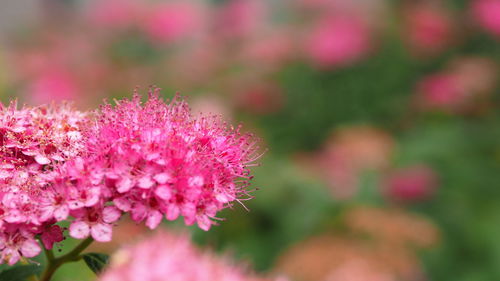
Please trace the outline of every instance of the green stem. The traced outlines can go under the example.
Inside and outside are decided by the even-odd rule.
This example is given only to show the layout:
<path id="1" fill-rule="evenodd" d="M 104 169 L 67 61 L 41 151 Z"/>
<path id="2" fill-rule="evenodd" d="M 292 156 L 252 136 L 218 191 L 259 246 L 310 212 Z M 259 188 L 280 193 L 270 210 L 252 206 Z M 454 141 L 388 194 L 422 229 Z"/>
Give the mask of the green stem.
<path id="1" fill-rule="evenodd" d="M 79 261 L 81 258 L 80 254 L 94 241 L 90 236 L 84 240 L 71 251 L 64 255 L 57 258 L 53 254 L 52 250 L 48 250 L 44 249 L 44 251 L 48 261 L 47 266 L 40 280 L 41 281 L 50 281 L 53 275 L 59 267 L 66 263 Z"/>

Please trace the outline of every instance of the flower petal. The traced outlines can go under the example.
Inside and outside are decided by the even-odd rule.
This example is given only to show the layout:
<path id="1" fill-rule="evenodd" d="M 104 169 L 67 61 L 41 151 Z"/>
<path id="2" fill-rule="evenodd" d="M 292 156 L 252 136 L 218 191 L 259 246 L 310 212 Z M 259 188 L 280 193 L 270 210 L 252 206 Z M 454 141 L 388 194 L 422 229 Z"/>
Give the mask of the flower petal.
<path id="1" fill-rule="evenodd" d="M 167 208 L 166 219 L 171 221 L 177 219 L 180 214 L 180 208 L 175 204 L 169 204 Z"/>
<path id="2" fill-rule="evenodd" d="M 26 239 L 28 240 L 24 241 L 20 248 L 22 255 L 29 258 L 37 256 L 41 251 L 41 247 L 40 246 L 35 240 L 31 239 Z"/>
<path id="3" fill-rule="evenodd" d="M 70 225 L 69 230 L 70 236 L 77 239 L 83 239 L 87 237 L 88 237 L 90 229 L 89 225 L 86 222 L 82 221 L 75 221 Z"/>
<path id="4" fill-rule="evenodd" d="M 155 210 L 150 212 L 149 211 L 146 222 L 146 226 L 151 229 L 155 229 L 160 223 L 162 218 L 162 214 L 159 211 Z"/>
<path id="5" fill-rule="evenodd" d="M 113 200 L 113 204 L 114 203 L 116 207 L 124 212 L 126 212 L 130 211 L 131 207 L 131 205 L 130 201 L 123 197 L 118 197 Z"/>
<path id="6" fill-rule="evenodd" d="M 46 157 L 42 155 L 36 155 L 34 158 L 37 163 L 41 165 L 45 165 L 50 163 L 52 161 Z"/>
<path id="7" fill-rule="evenodd" d="M 91 234 L 93 238 L 97 241 L 102 242 L 107 242 L 111 241 L 112 235 L 112 226 L 108 224 L 100 223 L 101 224 L 96 224 L 91 227 Z"/>
<path id="8" fill-rule="evenodd" d="M 54 211 L 54 217 L 57 221 L 61 221 L 66 219 L 68 217 L 69 211 L 68 207 L 66 205 L 62 205 L 64 206 L 61 206 Z"/>
<path id="9" fill-rule="evenodd" d="M 107 206 L 102 210 L 103 221 L 107 223 L 112 223 L 116 221 L 120 218 L 122 213 L 121 212 L 117 207 L 113 206 Z"/>
<path id="10" fill-rule="evenodd" d="M 172 192 L 170 188 L 166 185 L 160 185 L 156 187 L 155 194 L 160 198 L 164 200 L 169 200 L 172 196 Z"/>
<path id="11" fill-rule="evenodd" d="M 212 222 L 209 218 L 208 216 L 204 215 L 200 215 L 198 216 L 197 217 L 197 224 L 202 230 L 207 231 L 209 230 L 212 224 Z"/>
<path id="12" fill-rule="evenodd" d="M 160 184 L 164 184 L 171 180 L 171 176 L 167 173 L 161 173 L 157 174 L 153 177 L 155 181 L 156 181 Z"/>
<path id="13" fill-rule="evenodd" d="M 138 185 L 140 188 L 147 189 L 151 188 L 155 183 L 149 176 L 145 176 L 145 177 L 140 178 L 138 182 Z"/>
<path id="14" fill-rule="evenodd" d="M 134 186 L 134 182 L 129 178 L 127 177 L 123 177 L 117 181 L 116 186 L 118 192 L 123 193 L 128 191 Z"/>

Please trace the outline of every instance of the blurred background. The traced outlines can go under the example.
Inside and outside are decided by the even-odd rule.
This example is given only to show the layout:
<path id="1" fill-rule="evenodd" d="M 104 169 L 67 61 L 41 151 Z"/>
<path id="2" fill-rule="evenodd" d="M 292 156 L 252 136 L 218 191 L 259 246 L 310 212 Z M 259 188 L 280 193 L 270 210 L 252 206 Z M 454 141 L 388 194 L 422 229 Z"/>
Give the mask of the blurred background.
<path id="1" fill-rule="evenodd" d="M 231 255 L 263 273 L 284 274 L 294 281 L 483 281 L 500 280 L 500 106 L 499 88 L 500 32 L 500 0 L 164 0 L 1 0 L 0 5 L 0 96 L 4 103 L 14 97 L 29 105 L 72 99 L 81 109 L 93 108 L 105 98 L 130 97 L 136 86 L 144 94 L 151 85 L 161 86 L 164 97 L 171 98 L 177 91 L 186 96 L 194 111 L 220 114 L 233 123 L 243 122 L 245 130 L 256 132 L 268 150 L 255 170 L 253 199 L 245 202 L 246 209 L 238 205 L 221 213 L 222 222 L 208 232 L 188 228 L 197 243 Z M 114 242 L 94 245 L 93 251 L 113 252 L 119 244 L 132 242 L 147 231 L 124 219 L 116 229 Z M 80 264 L 73 264 L 58 272 L 57 280 L 93 280 L 93 273 Z M 185 228 L 179 223 L 164 224 L 166 228 Z"/>

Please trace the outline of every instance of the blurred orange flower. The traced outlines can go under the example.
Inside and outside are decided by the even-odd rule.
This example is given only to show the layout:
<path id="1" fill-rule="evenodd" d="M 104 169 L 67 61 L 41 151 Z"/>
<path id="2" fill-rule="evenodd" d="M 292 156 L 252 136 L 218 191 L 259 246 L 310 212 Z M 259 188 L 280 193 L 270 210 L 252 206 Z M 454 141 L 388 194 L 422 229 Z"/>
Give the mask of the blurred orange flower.
<path id="1" fill-rule="evenodd" d="M 307 239 L 296 244 L 289 249 L 278 259 L 276 271 L 285 274 L 294 280 L 305 281 L 327 280 L 332 281 L 390 281 L 403 280 L 407 281 L 420 280 L 425 276 L 416 254 L 416 250 L 429 247 L 436 244 L 438 237 L 438 231 L 432 223 L 422 217 L 404 212 L 398 209 L 382 209 L 370 207 L 357 207 L 345 214 L 346 231 L 341 234 L 333 234 L 327 233 Z"/>

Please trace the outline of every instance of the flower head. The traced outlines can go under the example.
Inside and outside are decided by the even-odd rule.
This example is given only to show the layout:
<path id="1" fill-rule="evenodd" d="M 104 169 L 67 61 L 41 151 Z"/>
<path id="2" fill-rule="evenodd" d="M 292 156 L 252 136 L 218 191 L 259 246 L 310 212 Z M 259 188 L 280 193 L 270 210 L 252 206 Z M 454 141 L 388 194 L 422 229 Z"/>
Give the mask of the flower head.
<path id="1" fill-rule="evenodd" d="M 495 36 L 500 36 L 500 0 L 476 0 L 472 2 L 472 8 L 471 6 L 473 16 L 478 24 L 485 30 Z"/>
<path id="2" fill-rule="evenodd" d="M 312 62 L 317 65 L 323 67 L 334 67 L 350 65 L 356 62 L 365 56 L 371 50 L 371 40 L 369 30 L 364 22 L 355 18 L 341 17 L 331 17 L 319 22 L 313 29 L 310 36 L 306 40 L 305 52 Z"/>
<path id="3" fill-rule="evenodd" d="M 204 24 L 203 6 L 195 1 L 170 1 L 170 2 L 155 6 L 153 8 L 149 16 L 144 20 L 146 21 L 143 27 L 145 32 L 154 42 L 163 43 L 169 43 L 176 42 L 187 37 L 191 36 L 195 33 L 201 31 Z"/>
<path id="4" fill-rule="evenodd" d="M 61 221 L 70 221 L 69 235 L 78 239 L 89 237 L 101 242 L 109 242 L 112 237 L 112 228 L 124 212 L 131 214 L 131 218 L 137 222 L 144 221 L 149 228 L 156 228 L 164 216 L 171 221 L 182 215 L 187 225 L 197 223 L 200 228 L 208 230 L 212 224 L 217 212 L 247 194 L 246 188 L 251 177 L 249 168 L 257 157 L 255 142 L 250 134 L 240 134 L 240 129 L 227 126 L 218 117 L 192 116 L 187 103 L 177 97 L 168 104 L 160 99 L 157 91 L 151 93 L 147 102 L 141 103 L 139 94 L 131 100 L 117 101 L 116 106 L 106 104 L 93 114 L 85 114 L 64 106 L 41 107 L 17 109 L 15 104 L 0 109 L 0 257 L 10 264 L 16 263 L 21 257 L 34 257 L 42 250 L 35 238 L 39 236 L 46 249 L 51 249 L 54 243 L 64 240 L 63 229 L 56 224 Z"/>
<path id="5" fill-rule="evenodd" d="M 150 94 L 148 101 L 143 104 L 137 94 L 132 100 L 118 101 L 115 107 L 109 104 L 104 105 L 97 114 L 96 121 L 87 132 L 89 156 L 82 160 L 82 165 L 92 167 L 93 171 L 76 177 L 79 181 L 88 182 L 88 175 L 99 175 L 92 185 L 99 188 L 104 201 L 111 202 L 121 211 L 130 212 L 133 221 L 144 221 L 150 229 L 156 228 L 164 216 L 171 221 L 183 215 L 186 224 L 190 225 L 196 222 L 201 229 L 208 230 L 213 223 L 216 213 L 246 193 L 245 188 L 251 178 L 249 168 L 256 157 L 256 147 L 251 135 L 240 133 L 240 129 L 229 127 L 217 117 L 193 117 L 186 102 L 177 97 L 169 103 L 162 101 L 156 92 Z"/>
<path id="6" fill-rule="evenodd" d="M 439 6 L 426 3 L 411 4 L 405 12 L 405 18 L 406 26 L 404 30 L 405 34 L 404 35 L 413 51 L 418 54 L 429 54 L 429 55 L 441 52 L 448 46 L 449 46 L 453 38 L 454 32 L 453 28 L 454 24 L 449 11 Z"/>
<path id="7" fill-rule="evenodd" d="M 437 176 L 433 170 L 426 166 L 421 165 L 417 166 L 413 166 L 398 170 L 395 171 L 388 176 L 385 181 L 385 186 L 387 190 L 387 195 L 391 198 L 398 201 L 404 201 L 409 202 L 425 200 L 432 196 L 437 188 L 438 184 Z"/>
<path id="8" fill-rule="evenodd" d="M 162 280 L 166 275 L 171 280 L 190 280 L 195 281 L 199 280 L 238 281 L 262 280 L 248 275 L 242 267 L 236 266 L 227 260 L 217 257 L 211 253 L 201 251 L 193 246 L 187 236 L 174 235 L 163 232 L 134 246 L 128 247 L 118 251 L 112 258 L 111 265 L 108 271 L 101 277 L 100 281 L 133 281 L 138 280 L 145 281 Z"/>
<path id="9" fill-rule="evenodd" d="M 73 110 L 68 105 L 58 106 L 25 107 L 19 110 L 15 102 L 8 106 L 0 105 L 0 241 L 0 250 L 2 258 L 10 264 L 17 262 L 21 256 L 32 257 L 40 253 L 40 248 L 34 237 L 39 233 L 47 248 L 51 248 L 53 243 L 62 240 L 60 228 L 51 227 L 55 222 L 64 219 L 69 215 L 66 205 L 65 191 L 58 186 L 51 184 L 56 175 L 54 171 L 59 164 L 80 154 L 84 150 L 83 139 L 80 130 L 85 121 L 85 115 L 80 112 Z"/>

